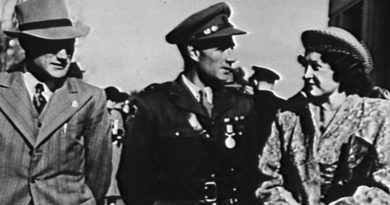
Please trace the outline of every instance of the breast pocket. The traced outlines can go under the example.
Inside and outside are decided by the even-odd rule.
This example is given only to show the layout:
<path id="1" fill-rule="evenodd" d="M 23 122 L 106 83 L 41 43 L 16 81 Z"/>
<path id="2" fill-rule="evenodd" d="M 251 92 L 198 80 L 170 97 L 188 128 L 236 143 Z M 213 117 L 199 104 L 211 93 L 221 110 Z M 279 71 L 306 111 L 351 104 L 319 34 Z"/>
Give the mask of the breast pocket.
<path id="1" fill-rule="evenodd" d="M 59 133 L 62 143 L 69 146 L 68 148 L 75 149 L 73 148 L 80 149 L 85 145 L 85 141 L 86 139 L 84 138 L 85 132 L 86 132 L 88 127 L 86 121 L 70 120 L 68 122 L 64 123 L 61 127 L 59 131 Z"/>
<path id="2" fill-rule="evenodd" d="M 198 132 L 190 128 L 182 127 L 179 128 L 173 128 L 169 129 L 161 130 L 158 136 L 158 145 L 159 149 L 165 153 L 172 153 L 174 156 L 176 152 L 184 152 L 188 151 L 189 152 L 194 149 L 198 149 L 201 144 L 201 143 Z"/>
<path id="3" fill-rule="evenodd" d="M 198 164 L 200 159 L 206 159 L 207 152 L 199 137 L 199 134 L 194 130 L 190 128 L 173 128 L 171 129 L 167 129 L 159 133 L 158 140 L 156 144 L 156 154 L 157 161 L 165 167 L 176 167 L 177 165 L 181 165 L 181 167 L 186 167 L 191 165 L 189 164 Z"/>

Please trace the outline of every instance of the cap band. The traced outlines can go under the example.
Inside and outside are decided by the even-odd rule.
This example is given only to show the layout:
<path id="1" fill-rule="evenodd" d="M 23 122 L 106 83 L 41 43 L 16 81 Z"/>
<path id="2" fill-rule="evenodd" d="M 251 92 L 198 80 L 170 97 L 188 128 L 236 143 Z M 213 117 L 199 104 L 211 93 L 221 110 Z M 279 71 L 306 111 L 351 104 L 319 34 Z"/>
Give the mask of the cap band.
<path id="1" fill-rule="evenodd" d="M 49 20 L 36 22 L 27 23 L 19 25 L 19 30 L 22 31 L 38 29 L 42 29 L 47 28 L 57 27 L 72 26 L 72 22 L 68 19 L 57 19 L 53 20 Z"/>

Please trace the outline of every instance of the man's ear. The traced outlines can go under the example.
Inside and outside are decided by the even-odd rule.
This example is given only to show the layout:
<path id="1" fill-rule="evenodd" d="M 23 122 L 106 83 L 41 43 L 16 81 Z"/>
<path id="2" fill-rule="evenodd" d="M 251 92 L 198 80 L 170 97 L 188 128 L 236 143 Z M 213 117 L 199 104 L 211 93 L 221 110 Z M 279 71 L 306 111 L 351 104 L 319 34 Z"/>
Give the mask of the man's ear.
<path id="1" fill-rule="evenodd" d="M 201 52 L 192 46 L 191 45 L 187 45 L 187 50 L 190 58 L 194 60 L 195 62 L 199 62 L 200 53 Z"/>

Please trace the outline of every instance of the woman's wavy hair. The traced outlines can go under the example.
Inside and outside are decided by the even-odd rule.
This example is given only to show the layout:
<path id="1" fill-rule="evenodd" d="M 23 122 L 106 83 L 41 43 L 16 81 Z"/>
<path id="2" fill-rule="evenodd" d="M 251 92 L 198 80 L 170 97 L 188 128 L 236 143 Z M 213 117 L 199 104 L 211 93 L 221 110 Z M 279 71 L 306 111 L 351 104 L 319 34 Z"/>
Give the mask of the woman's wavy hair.
<path id="1" fill-rule="evenodd" d="M 331 67 L 331 69 L 335 72 L 333 76 L 335 81 L 340 82 L 340 92 L 344 91 L 347 95 L 356 94 L 360 96 L 367 96 L 369 92 L 373 89 L 373 85 L 368 75 L 365 71 L 365 65 L 361 62 L 357 60 L 352 56 L 344 53 L 330 52 L 322 52 L 321 58 L 323 62 L 328 63 Z"/>

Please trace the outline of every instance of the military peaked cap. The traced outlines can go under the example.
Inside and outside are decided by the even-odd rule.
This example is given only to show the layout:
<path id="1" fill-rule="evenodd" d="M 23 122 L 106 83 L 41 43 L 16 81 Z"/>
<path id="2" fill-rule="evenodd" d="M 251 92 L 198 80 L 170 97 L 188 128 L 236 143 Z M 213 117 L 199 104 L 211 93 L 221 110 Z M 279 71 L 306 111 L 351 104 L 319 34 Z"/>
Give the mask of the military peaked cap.
<path id="1" fill-rule="evenodd" d="M 203 40 L 207 40 L 235 35 L 241 35 L 247 32 L 234 28 L 233 26 L 228 20 L 231 14 L 231 10 L 227 4 L 223 2 L 211 6 L 192 15 L 186 19 L 182 22 L 166 35 L 166 41 L 171 44 L 190 44 L 194 42 Z"/>
<path id="2" fill-rule="evenodd" d="M 263 67 L 253 66 L 252 65 L 252 69 L 254 72 L 252 76 L 251 76 L 249 80 L 253 80 L 264 81 L 272 82 L 280 79 L 280 75 L 275 71 L 274 71 L 271 69 Z"/>

